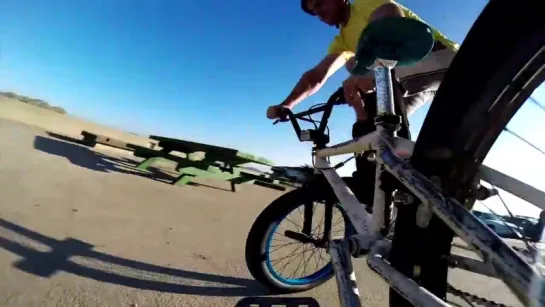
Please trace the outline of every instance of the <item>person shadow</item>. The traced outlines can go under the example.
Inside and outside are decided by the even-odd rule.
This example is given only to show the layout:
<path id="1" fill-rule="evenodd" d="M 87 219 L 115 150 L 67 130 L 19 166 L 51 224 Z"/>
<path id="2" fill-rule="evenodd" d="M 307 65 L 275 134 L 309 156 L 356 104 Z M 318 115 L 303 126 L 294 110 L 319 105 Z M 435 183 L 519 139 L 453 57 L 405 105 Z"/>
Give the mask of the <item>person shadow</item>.
<path id="1" fill-rule="evenodd" d="M 65 272 L 97 281 L 139 289 L 180 294 L 187 294 L 225 297 L 254 295 L 258 296 L 271 294 L 256 281 L 250 279 L 197 272 L 151 264 L 108 254 L 95 250 L 92 244 L 70 237 L 60 240 L 44 235 L 4 219 L 0 218 L 0 247 L 22 258 L 13 263 L 14 267 L 27 273 L 44 278 L 49 278 L 59 272 Z M 49 251 L 43 251 L 33 248 L 37 243 L 49 247 Z"/>

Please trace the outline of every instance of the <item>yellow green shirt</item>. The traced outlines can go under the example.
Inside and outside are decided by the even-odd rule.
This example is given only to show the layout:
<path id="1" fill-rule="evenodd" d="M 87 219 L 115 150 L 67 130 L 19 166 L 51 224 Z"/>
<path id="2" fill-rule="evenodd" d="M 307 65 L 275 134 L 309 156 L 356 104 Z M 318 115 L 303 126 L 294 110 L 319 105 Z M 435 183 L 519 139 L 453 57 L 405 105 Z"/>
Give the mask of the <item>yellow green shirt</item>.
<path id="1" fill-rule="evenodd" d="M 356 50 L 360 35 L 364 28 L 368 25 L 370 16 L 373 11 L 386 2 L 383 0 L 354 0 L 350 8 L 350 17 L 348 22 L 344 27 L 340 28 L 340 33 L 336 35 L 333 41 L 328 48 L 328 54 L 339 53 L 343 53 L 347 59 L 351 58 Z M 432 31 L 435 39 L 440 42 L 448 48 L 457 52 L 459 45 L 445 37 L 442 33 L 432 27 Z M 403 10 L 405 17 L 424 22 L 414 13 L 400 4 L 398 4 Z"/>

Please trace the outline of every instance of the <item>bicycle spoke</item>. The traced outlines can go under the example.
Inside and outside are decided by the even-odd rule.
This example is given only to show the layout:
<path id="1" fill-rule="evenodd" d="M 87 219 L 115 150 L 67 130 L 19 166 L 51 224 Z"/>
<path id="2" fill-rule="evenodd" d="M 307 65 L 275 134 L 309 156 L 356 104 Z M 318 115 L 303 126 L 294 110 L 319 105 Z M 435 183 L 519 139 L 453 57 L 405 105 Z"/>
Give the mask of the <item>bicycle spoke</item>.
<path id="1" fill-rule="evenodd" d="M 293 275 L 290 275 L 290 277 L 294 277 L 298 270 L 300 266 L 305 254 L 307 250 L 307 248 L 305 247 L 302 253 L 303 254 L 303 258 L 300 259 L 299 262 L 296 267 L 296 270 Z"/>
<path id="2" fill-rule="evenodd" d="M 297 231 L 299 231 L 299 225 L 298 225 L 294 222 L 292 221 L 286 216 L 285 220 L 286 219 L 287 220 L 294 225 L 295 225 Z M 302 226 L 301 229 L 302 231 Z"/>
<path id="3" fill-rule="evenodd" d="M 322 222 L 323 222 L 325 218 L 325 213 L 320 220 L 320 221 L 317 226 L 313 229 L 311 230 L 311 234 L 316 233 L 314 232 L 318 229 L 321 229 Z"/>
<path id="4" fill-rule="evenodd" d="M 340 223 L 344 222 L 344 219 L 342 219 L 340 220 L 331 226 L 333 227 L 340 224 Z"/>
<path id="5" fill-rule="evenodd" d="M 308 266 L 310 260 L 314 255 L 316 253 L 316 249 L 314 247 L 313 249 L 314 251 L 312 253 L 309 257 L 305 262 L 305 264 L 303 270 L 303 274 L 305 274 L 307 266 Z"/>
<path id="6" fill-rule="evenodd" d="M 321 250 L 321 249 L 316 250 L 318 251 L 318 253 L 314 253 L 313 256 L 313 257 L 316 262 L 316 271 L 318 270 L 320 266 L 319 265 L 319 260 L 320 260 L 317 255 L 318 254 L 319 256 L 319 254 Z"/>
<path id="7" fill-rule="evenodd" d="M 289 242 L 291 243 L 287 243 L 282 245 L 276 249 L 271 251 L 268 251 L 271 253 L 280 249 L 289 245 L 296 244 L 299 242 Z M 276 247 L 279 245 L 273 246 L 272 245 L 269 247 Z"/>
<path id="8" fill-rule="evenodd" d="M 533 97 L 529 97 L 528 100 L 530 101 L 540 108 L 541 108 L 541 110 L 545 111 L 545 106 L 540 103 L 535 99 Z"/>
<path id="9" fill-rule="evenodd" d="M 321 248 L 319 255 L 320 258 L 326 263 L 330 262 L 328 261 L 330 260 L 326 260 L 322 255 L 322 253 L 323 253 L 325 252 L 327 255 L 327 251 L 326 253 L 324 249 L 323 251 Z"/>
<path id="10" fill-rule="evenodd" d="M 288 256 L 287 256 L 277 259 L 276 260 L 276 261 L 280 261 L 284 259 L 289 257 L 290 259 L 282 268 L 282 270 L 286 266 L 291 263 L 291 258 L 292 258 L 297 255 L 299 254 L 293 254 Z M 304 245 L 300 245 L 294 252 L 298 250 L 302 247 L 304 248 Z M 271 260 L 271 264 L 274 264 L 272 263 L 273 261 Z"/>
<path id="11" fill-rule="evenodd" d="M 544 151 L 533 144 L 524 138 L 514 132 L 507 127 L 505 127 L 504 130 L 505 131 L 511 134 L 520 140 L 528 145 L 542 154 L 545 155 L 545 151 Z"/>

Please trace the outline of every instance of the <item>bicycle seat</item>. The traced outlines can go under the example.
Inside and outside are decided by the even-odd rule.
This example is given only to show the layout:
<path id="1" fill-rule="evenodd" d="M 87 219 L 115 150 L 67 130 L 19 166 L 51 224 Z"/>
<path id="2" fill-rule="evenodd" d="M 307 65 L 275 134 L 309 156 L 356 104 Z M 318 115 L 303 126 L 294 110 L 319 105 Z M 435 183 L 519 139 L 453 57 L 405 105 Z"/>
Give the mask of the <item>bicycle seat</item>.
<path id="1" fill-rule="evenodd" d="M 352 73 L 358 75 L 369 73 L 368 67 L 372 66 L 377 58 L 397 61 L 396 66 L 406 66 L 414 64 L 418 62 L 427 56 L 433 47 L 435 41 L 430 27 L 426 24 L 417 20 L 406 18 L 390 17 L 371 22 L 364 30 L 359 39 L 355 57 L 356 61 L 356 65 Z"/>

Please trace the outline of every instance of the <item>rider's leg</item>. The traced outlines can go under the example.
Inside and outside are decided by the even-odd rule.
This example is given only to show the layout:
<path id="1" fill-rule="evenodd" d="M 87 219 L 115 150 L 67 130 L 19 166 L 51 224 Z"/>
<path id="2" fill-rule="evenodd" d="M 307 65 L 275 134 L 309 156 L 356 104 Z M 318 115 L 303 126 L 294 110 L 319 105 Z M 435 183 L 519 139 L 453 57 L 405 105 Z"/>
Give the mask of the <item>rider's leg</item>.
<path id="1" fill-rule="evenodd" d="M 402 85 L 405 91 L 404 96 L 404 101 L 407 107 L 407 115 L 411 114 L 424 104 L 432 100 L 450 64 L 456 53 L 448 49 L 437 41 L 432 51 L 425 59 L 413 65 L 404 67 L 399 67 L 395 69 L 396 76 Z"/>
<path id="2" fill-rule="evenodd" d="M 446 49 L 439 43 L 434 48 L 435 50 L 422 61 L 413 66 L 395 68 L 395 74 L 404 88 L 403 102 L 405 103 L 407 116 L 409 115 L 424 104 L 433 100 L 436 92 L 449 65 L 455 54 L 453 51 Z M 356 161 L 356 170 L 353 174 L 354 184 L 353 190 L 355 194 L 362 203 L 372 206 L 374 193 L 374 182 L 376 170 L 376 163 L 368 161 L 368 155 L 364 154 L 357 154 L 355 159 Z M 353 107 L 356 114 L 356 122 L 353 126 L 352 133 L 353 138 L 359 137 L 367 134 L 375 130 L 374 122 L 373 120 L 376 113 L 376 97 L 367 95 L 366 94 L 364 103 L 360 106 Z"/>
<path id="3" fill-rule="evenodd" d="M 354 187 L 350 187 L 361 203 L 368 205 L 368 212 L 372 208 L 374 191 L 374 185 L 376 169 L 376 165 L 368 160 L 368 153 L 360 153 L 355 156 L 356 170 L 353 174 L 353 183 Z M 373 118 L 375 112 L 372 110 L 368 113 L 365 107 L 361 106 L 362 107 L 353 107 L 356 114 L 356 121 L 353 126 L 352 131 L 352 138 L 363 136 L 374 131 L 375 127 Z M 370 106 L 376 103 L 376 96 L 366 96 L 365 103 Z"/>

